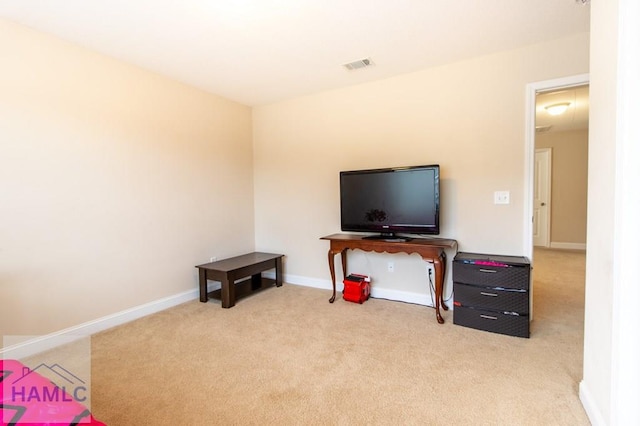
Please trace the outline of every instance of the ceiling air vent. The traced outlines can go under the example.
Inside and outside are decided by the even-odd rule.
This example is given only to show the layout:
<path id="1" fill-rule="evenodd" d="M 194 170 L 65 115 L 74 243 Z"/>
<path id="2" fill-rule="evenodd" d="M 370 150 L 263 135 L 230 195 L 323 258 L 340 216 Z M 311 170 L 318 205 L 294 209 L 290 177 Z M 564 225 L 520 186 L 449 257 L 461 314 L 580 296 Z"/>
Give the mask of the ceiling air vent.
<path id="1" fill-rule="evenodd" d="M 536 126 L 536 133 L 540 133 L 549 131 L 552 127 L 552 125 L 548 125 L 546 126 Z"/>
<path id="2" fill-rule="evenodd" d="M 359 60 L 348 63 L 343 65 L 346 69 L 350 71 L 367 67 L 373 65 L 373 63 L 370 58 L 365 58 Z"/>

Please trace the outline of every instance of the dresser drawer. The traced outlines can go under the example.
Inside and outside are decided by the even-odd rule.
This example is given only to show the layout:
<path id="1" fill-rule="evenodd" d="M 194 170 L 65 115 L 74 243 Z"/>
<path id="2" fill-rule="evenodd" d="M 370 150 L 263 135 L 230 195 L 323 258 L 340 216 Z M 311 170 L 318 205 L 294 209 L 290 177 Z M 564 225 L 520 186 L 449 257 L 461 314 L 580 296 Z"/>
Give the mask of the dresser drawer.
<path id="1" fill-rule="evenodd" d="M 530 268 L 527 266 L 517 266 L 507 265 L 503 266 L 483 265 L 474 264 L 459 262 L 454 262 L 453 273 L 453 281 L 457 283 L 469 284 L 481 286 L 509 288 L 527 290 L 529 289 L 529 282 Z"/>
<path id="2" fill-rule="evenodd" d="M 454 324 L 481 330 L 513 336 L 529 338 L 529 319 L 528 315 L 508 315 L 498 312 L 468 307 L 464 307 L 454 306 L 453 319 Z"/>
<path id="3" fill-rule="evenodd" d="M 525 290 L 507 290 L 499 288 L 477 286 L 458 283 L 454 283 L 454 306 L 470 306 L 503 312 L 515 312 L 525 315 L 529 313 L 529 293 Z"/>

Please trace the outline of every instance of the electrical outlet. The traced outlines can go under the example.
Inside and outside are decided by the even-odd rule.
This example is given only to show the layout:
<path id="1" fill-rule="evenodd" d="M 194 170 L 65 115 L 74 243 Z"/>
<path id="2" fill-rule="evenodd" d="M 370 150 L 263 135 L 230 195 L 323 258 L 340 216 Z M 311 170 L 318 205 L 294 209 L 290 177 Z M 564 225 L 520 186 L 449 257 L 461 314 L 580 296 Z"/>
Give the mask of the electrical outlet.
<path id="1" fill-rule="evenodd" d="M 510 204 L 510 192 L 508 191 L 495 191 L 494 194 L 494 204 Z"/>
<path id="2" fill-rule="evenodd" d="M 217 259 L 217 257 L 213 256 L 215 257 L 210 257 L 210 261 L 211 263 L 216 261 Z"/>
<path id="3" fill-rule="evenodd" d="M 388 272 L 394 272 L 394 262 L 388 262 Z"/>

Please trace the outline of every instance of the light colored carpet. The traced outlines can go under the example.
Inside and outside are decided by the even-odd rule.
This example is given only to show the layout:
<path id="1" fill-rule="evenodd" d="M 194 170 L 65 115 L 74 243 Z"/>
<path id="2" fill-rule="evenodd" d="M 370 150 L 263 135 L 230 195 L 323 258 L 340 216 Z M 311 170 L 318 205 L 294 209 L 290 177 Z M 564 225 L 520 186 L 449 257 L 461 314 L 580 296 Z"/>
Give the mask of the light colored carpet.
<path id="1" fill-rule="evenodd" d="M 437 324 L 433 309 L 422 306 L 372 299 L 360 306 L 340 299 L 329 305 L 329 291 L 284 284 L 280 289 L 274 287 L 239 301 L 232 309 L 222 309 L 216 299 L 205 304 L 193 301 L 98 334 L 92 337 L 92 409 L 96 417 L 110 425 L 223 425 L 376 424 L 436 425 L 459 424 L 578 425 L 589 424 L 578 397 L 578 385 L 581 378 L 584 295 L 584 253 L 538 250 L 535 254 L 534 320 L 530 339 L 493 334 L 453 325 L 451 311 L 444 313 L 446 324 Z"/>

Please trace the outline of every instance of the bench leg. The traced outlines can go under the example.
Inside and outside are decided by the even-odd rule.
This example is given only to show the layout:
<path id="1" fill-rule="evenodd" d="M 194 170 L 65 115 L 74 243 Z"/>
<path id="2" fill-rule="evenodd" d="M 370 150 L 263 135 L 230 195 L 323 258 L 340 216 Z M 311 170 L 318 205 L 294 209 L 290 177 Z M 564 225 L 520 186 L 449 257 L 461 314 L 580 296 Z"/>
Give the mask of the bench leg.
<path id="1" fill-rule="evenodd" d="M 200 298 L 200 302 L 206 303 L 208 300 L 207 287 L 206 270 L 204 269 L 199 269 L 199 280 Z"/>
<path id="2" fill-rule="evenodd" d="M 232 308 L 235 304 L 235 285 L 234 280 L 230 280 L 228 275 L 221 280 L 221 300 L 223 308 Z"/>
<path id="3" fill-rule="evenodd" d="M 254 291 L 261 288 L 262 286 L 262 278 L 261 273 L 256 274 L 252 275 L 251 280 L 251 287 L 253 291 Z"/>
<path id="4" fill-rule="evenodd" d="M 278 287 L 282 286 L 283 282 L 282 273 L 283 269 L 282 264 L 282 257 L 278 257 L 275 261 L 276 263 L 275 267 L 276 281 L 276 286 Z"/>

